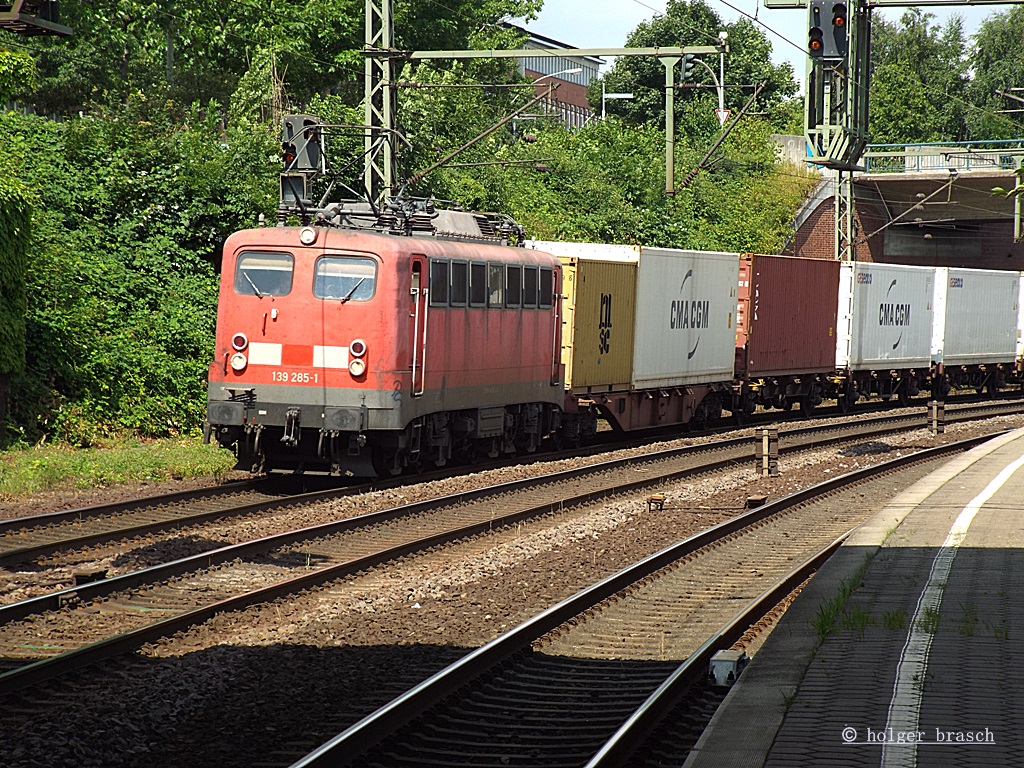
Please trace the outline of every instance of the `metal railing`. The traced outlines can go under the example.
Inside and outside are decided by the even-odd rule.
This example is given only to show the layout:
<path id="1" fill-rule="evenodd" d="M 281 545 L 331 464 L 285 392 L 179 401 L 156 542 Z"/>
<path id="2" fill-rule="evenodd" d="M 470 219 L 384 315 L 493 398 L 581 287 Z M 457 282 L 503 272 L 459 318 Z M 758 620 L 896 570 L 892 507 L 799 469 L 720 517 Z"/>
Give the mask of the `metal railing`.
<path id="1" fill-rule="evenodd" d="M 869 145 L 863 157 L 863 163 L 866 173 L 939 173 L 951 171 L 964 172 L 984 170 L 991 171 L 1014 171 L 1017 167 L 1017 159 L 1024 154 L 1024 138 L 1011 140 L 958 142 L 943 142 L 912 144 L 887 144 Z"/>

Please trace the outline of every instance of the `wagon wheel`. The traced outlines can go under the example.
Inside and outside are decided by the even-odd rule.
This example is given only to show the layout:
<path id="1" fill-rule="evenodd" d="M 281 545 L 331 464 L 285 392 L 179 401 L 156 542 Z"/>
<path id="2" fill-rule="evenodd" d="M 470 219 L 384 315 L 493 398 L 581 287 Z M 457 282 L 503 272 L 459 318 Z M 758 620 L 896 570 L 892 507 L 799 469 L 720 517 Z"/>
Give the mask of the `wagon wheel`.
<path id="1" fill-rule="evenodd" d="M 897 395 L 900 406 L 905 407 L 909 406 L 910 402 L 910 395 L 907 387 L 905 383 L 901 383 L 898 389 Z"/>

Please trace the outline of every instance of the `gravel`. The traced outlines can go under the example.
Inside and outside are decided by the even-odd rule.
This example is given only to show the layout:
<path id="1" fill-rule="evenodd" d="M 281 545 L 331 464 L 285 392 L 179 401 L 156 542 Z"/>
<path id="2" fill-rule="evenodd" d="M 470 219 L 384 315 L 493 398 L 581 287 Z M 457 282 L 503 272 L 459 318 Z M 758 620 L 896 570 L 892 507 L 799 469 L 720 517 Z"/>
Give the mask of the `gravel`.
<path id="1" fill-rule="evenodd" d="M 845 447 L 813 450 L 781 458 L 782 477 L 762 479 L 749 465 L 660 489 L 667 496 L 664 510 L 647 511 L 646 495 L 625 496 L 409 558 L 295 597 L 223 615 L 136 654 L 25 693 L 7 697 L 0 712 L 0 730 L 19 737 L 0 742 L 0 764 L 10 766 L 49 765 L 159 765 L 222 766 L 285 765 L 418 680 L 543 609 L 652 552 L 739 512 L 751 494 L 775 499 L 819 480 L 938 442 L 922 429 Z M 332 502 L 302 515 L 323 519 L 408 502 L 440 492 L 521 477 L 538 470 L 527 465 Z M 230 521 L 202 531 L 205 538 L 239 539 L 267 533 L 279 525 L 296 526 L 295 517 Z M 1024 424 L 1022 416 L 947 426 L 944 442 Z M 880 508 L 885 497 L 864 500 Z"/>

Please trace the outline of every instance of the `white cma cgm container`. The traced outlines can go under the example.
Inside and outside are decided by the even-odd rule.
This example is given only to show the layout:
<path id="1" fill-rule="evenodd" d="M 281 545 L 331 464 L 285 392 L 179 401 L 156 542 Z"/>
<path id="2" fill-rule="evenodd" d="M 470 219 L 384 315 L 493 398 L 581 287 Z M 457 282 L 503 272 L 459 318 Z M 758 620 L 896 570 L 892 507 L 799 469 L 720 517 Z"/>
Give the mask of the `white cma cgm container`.
<path id="1" fill-rule="evenodd" d="M 730 381 L 734 376 L 736 321 L 740 254 L 554 241 L 529 241 L 526 245 L 568 260 L 637 260 L 635 304 L 632 318 L 633 330 L 630 386 L 634 389 L 651 389 Z M 574 365 L 582 359 L 576 350 L 572 357 Z M 576 335 L 575 344 L 583 340 L 583 335 Z"/>
<path id="2" fill-rule="evenodd" d="M 637 390 L 726 381 L 731 381 L 734 376 L 737 302 L 739 273 L 739 254 L 730 253 L 641 248 L 638 272 L 632 386 Z"/>
<path id="3" fill-rule="evenodd" d="M 935 268 L 857 262 L 841 266 L 837 323 L 837 368 L 852 370 L 893 370 L 930 367 L 931 361 Z"/>
<path id="4" fill-rule="evenodd" d="M 932 360 L 949 365 L 965 365 L 983 363 L 1014 362 L 1018 338 L 1017 326 L 1020 307 L 1021 277 L 1019 272 L 979 270 L 958 268 L 937 268 L 936 273 L 932 343 Z"/>

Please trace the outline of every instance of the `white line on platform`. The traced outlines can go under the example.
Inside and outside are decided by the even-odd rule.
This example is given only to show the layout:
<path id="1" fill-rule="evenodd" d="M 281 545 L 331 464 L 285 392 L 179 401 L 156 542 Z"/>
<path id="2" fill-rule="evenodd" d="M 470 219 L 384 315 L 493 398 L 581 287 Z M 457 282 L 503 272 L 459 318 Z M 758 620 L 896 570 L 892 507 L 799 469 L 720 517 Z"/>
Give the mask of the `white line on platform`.
<path id="1" fill-rule="evenodd" d="M 934 623 L 929 621 L 930 626 L 922 626 L 922 618 L 926 612 L 937 618 L 945 586 L 956 554 L 977 512 L 1024 464 L 1024 454 L 1006 467 L 963 509 L 954 522 L 942 546 L 933 561 L 927 582 L 919 598 L 899 663 L 885 731 L 906 732 L 918 730 L 922 697 L 931 643 L 935 628 Z M 882 747 L 881 768 L 917 768 L 917 743 L 893 744 L 887 743 Z"/>

